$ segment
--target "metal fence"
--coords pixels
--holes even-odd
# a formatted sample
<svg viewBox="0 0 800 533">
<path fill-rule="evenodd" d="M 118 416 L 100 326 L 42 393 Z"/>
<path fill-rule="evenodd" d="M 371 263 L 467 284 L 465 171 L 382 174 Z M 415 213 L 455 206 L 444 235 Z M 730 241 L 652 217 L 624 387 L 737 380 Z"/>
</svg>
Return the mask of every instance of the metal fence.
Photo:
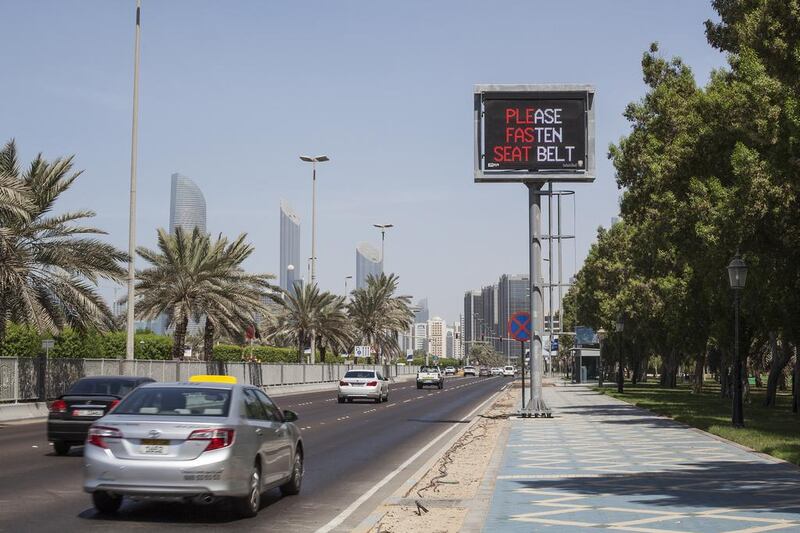
<svg viewBox="0 0 800 533">
<path fill-rule="evenodd" d="M 18 358 L 0 357 L 0 402 L 12 402 L 54 399 L 65 393 L 69 386 L 81 377 L 101 375 L 116 375 L 149 377 L 162 382 L 185 381 L 191 376 L 197 374 L 223 374 L 235 376 L 239 382 L 264 387 L 287 385 L 321 383 L 338 381 L 348 370 L 355 368 L 373 369 L 381 372 L 388 378 L 417 373 L 418 366 L 318 364 L 248 363 L 244 362 L 202 362 L 147 360 L 39 358 Z"/>
</svg>

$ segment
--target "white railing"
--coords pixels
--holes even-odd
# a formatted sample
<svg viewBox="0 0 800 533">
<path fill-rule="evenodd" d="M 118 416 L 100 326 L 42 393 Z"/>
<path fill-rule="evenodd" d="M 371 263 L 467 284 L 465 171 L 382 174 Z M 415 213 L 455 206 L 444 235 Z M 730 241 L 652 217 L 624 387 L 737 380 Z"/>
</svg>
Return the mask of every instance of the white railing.
<svg viewBox="0 0 800 533">
<path fill-rule="evenodd" d="M 53 399 L 64 393 L 71 384 L 82 376 L 115 375 L 149 377 L 161 382 L 185 381 L 191 376 L 197 374 L 215 374 L 222 373 L 236 377 L 239 383 L 251 384 L 267 388 L 276 386 L 336 382 L 349 370 L 355 368 L 375 369 L 390 378 L 417 373 L 418 366 L 372 365 L 262 363 L 228 362 L 192 362 L 186 361 L 101 359 L 27 358 L 0 357 L 0 402 L 11 402 Z"/>
</svg>

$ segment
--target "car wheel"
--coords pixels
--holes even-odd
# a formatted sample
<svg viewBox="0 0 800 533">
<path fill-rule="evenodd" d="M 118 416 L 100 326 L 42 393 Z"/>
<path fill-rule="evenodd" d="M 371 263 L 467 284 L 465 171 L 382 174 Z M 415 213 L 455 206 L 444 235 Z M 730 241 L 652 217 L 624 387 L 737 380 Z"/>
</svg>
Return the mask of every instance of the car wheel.
<svg viewBox="0 0 800 533">
<path fill-rule="evenodd" d="M 418 383 L 417 385 L 417 389 L 421 389 L 423 388 L 421 384 Z"/>
<path fill-rule="evenodd" d="M 387 392 L 384 398 L 384 402 L 388 402 L 389 396 L 388 392 Z"/>
<path fill-rule="evenodd" d="M 443 382 L 440 382 L 438 385 L 438 389 L 443 389 Z"/>
<path fill-rule="evenodd" d="M 250 518 L 256 516 L 260 508 L 261 500 L 261 488 L 260 467 L 256 463 L 251 472 L 248 487 L 249 487 L 247 496 L 235 499 L 235 506 L 236 514 L 243 518 Z"/>
<path fill-rule="evenodd" d="M 293 466 L 292 475 L 289 481 L 285 484 L 280 486 L 281 493 L 285 496 L 295 495 L 299 493 L 301 489 L 302 480 L 304 472 L 303 458 L 302 451 L 298 450 L 295 456 L 295 461 Z"/>
<path fill-rule="evenodd" d="M 69 443 L 62 441 L 58 440 L 53 442 L 53 448 L 56 454 L 61 456 L 66 455 L 69 453 L 71 446 Z"/>
<path fill-rule="evenodd" d="M 121 495 L 112 494 L 105 491 L 94 491 L 92 495 L 93 504 L 95 508 L 99 513 L 108 514 L 112 514 L 118 511 L 121 506 L 123 498 Z"/>
<path fill-rule="evenodd" d="M 347 403 L 352 403 L 353 401 L 353 399 L 352 398 L 348 398 L 346 399 Z"/>
<path fill-rule="evenodd" d="M 343 404 L 341 403 L 345 403 L 345 399 L 342 397 L 338 397 L 338 403 Z"/>
</svg>

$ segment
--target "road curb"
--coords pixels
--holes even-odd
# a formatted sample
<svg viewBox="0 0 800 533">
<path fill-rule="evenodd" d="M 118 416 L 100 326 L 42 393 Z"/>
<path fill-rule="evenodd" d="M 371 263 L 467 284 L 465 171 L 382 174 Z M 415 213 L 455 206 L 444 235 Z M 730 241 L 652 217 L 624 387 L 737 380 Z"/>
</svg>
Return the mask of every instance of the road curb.
<svg viewBox="0 0 800 533">
<path fill-rule="evenodd" d="M 467 424 L 450 439 L 436 449 L 431 458 L 427 461 L 406 480 L 393 494 L 378 505 L 375 510 L 353 529 L 353 533 L 365 533 L 375 526 L 386 513 L 386 507 L 402 503 L 413 488 L 442 457 L 443 452 L 451 448 L 471 428 L 480 420 L 482 414 L 492 408 L 498 397 L 512 385 L 508 384 L 493 395 L 480 412 L 475 413 L 472 420 Z M 468 500 L 453 500 L 457 502 Z M 474 500 L 470 497 L 469 501 Z"/>
<path fill-rule="evenodd" d="M 43 419 L 47 417 L 48 409 L 45 402 L 27 402 L 25 403 L 18 403 L 14 404 L 0 405 L 0 422 L 8 422 L 26 420 Z"/>
</svg>

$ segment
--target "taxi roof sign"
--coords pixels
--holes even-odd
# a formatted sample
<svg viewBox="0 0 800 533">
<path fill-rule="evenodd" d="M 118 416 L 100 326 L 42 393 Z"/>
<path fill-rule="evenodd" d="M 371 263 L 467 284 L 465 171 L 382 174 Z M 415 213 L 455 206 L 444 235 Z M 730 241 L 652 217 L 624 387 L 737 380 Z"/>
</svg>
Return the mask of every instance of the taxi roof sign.
<svg viewBox="0 0 800 533">
<path fill-rule="evenodd" d="M 237 384 L 237 378 L 233 376 L 223 375 L 194 375 L 189 378 L 189 382 L 195 383 L 199 382 L 208 383 L 218 383 Z"/>
</svg>

